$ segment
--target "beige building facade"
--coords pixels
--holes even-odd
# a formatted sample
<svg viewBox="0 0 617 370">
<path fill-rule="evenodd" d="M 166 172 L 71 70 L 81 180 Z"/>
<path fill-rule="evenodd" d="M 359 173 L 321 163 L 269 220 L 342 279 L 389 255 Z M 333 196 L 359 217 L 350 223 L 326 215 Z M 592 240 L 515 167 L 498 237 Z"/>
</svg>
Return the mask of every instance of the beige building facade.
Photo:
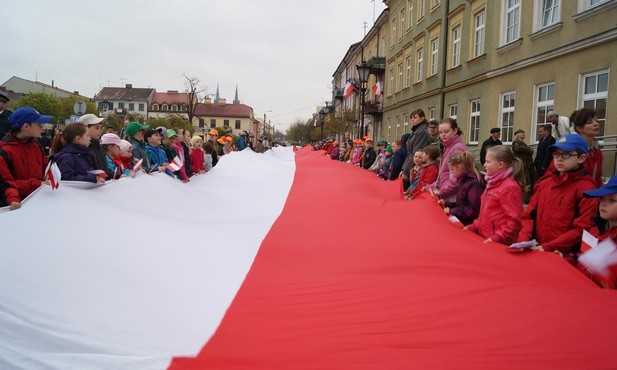
<svg viewBox="0 0 617 370">
<path fill-rule="evenodd" d="M 617 116 L 617 108 L 611 107 L 610 100 L 616 98 L 617 28 L 612 20 L 617 16 L 617 0 L 449 0 L 385 0 L 389 10 L 388 23 L 390 32 L 386 55 L 385 97 L 383 104 L 384 137 L 390 141 L 409 131 L 409 113 L 418 108 L 423 109 L 429 118 L 455 117 L 464 133 L 464 141 L 472 149 L 488 137 L 490 127 L 501 127 L 503 143 L 511 143 L 515 129 L 526 130 L 528 143 L 535 144 L 537 126 L 546 122 L 546 113 L 551 110 L 565 116 L 582 107 L 595 108 L 601 125 L 605 154 L 604 174 L 613 174 L 615 165 L 611 135 L 617 135 L 617 126 L 609 122 Z"/>
</svg>

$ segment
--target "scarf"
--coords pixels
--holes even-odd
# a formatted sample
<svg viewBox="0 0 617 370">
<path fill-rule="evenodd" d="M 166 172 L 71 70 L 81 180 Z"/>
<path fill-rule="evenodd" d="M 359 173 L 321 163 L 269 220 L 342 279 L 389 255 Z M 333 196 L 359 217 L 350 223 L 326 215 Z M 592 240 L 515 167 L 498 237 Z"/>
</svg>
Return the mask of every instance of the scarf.
<svg viewBox="0 0 617 370">
<path fill-rule="evenodd" d="M 493 187 L 494 185 L 510 175 L 513 171 L 513 167 L 507 167 L 509 168 L 500 170 L 493 175 L 489 175 L 487 174 L 485 175 L 485 179 L 487 186 L 487 188 Z"/>
</svg>

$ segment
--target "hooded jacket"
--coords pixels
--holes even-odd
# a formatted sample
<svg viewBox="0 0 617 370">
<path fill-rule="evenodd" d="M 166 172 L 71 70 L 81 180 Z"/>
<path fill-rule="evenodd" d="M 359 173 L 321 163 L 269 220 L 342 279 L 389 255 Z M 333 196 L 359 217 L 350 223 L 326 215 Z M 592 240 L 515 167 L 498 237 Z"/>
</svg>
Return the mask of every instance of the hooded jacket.
<svg viewBox="0 0 617 370">
<path fill-rule="evenodd" d="M 0 156 L 0 183 L 5 183 L 0 189 L 4 187 L 4 195 L 8 203 L 15 202 L 19 202 L 41 186 L 44 179 L 44 171 L 48 162 L 43 149 L 34 138 L 22 139 L 18 139 L 14 134 L 9 132 L 4 137 L 0 143 L 0 149 L 4 152 L 10 163 L 6 162 L 4 156 Z"/>
<path fill-rule="evenodd" d="M 69 143 L 63 147 L 58 153 L 54 155 L 54 159 L 62 175 L 60 180 L 81 181 L 97 183 L 97 175 L 87 172 L 94 170 L 92 154 L 89 148 L 84 146 Z"/>
</svg>

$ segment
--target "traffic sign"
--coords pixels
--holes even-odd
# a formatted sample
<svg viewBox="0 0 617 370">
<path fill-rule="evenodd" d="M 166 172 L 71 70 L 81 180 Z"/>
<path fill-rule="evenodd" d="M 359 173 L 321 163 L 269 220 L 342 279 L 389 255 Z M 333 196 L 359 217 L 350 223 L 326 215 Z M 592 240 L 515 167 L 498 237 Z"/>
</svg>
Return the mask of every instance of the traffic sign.
<svg viewBox="0 0 617 370">
<path fill-rule="evenodd" d="M 82 101 L 77 101 L 74 105 L 73 109 L 75 113 L 76 114 L 80 116 L 84 114 L 85 113 L 87 108 L 86 104 Z"/>
</svg>

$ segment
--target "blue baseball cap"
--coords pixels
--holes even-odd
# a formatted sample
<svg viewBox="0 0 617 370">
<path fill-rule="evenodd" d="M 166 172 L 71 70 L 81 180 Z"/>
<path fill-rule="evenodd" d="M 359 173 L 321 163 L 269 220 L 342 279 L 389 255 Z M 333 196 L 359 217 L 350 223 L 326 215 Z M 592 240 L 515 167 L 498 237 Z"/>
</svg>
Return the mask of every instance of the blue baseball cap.
<svg viewBox="0 0 617 370">
<path fill-rule="evenodd" d="M 584 197 L 600 197 L 617 193 L 617 176 L 612 176 L 607 182 L 607 183 L 596 189 L 583 192 Z"/>
<path fill-rule="evenodd" d="M 577 134 L 568 134 L 563 136 L 553 145 L 549 146 L 548 151 L 550 153 L 556 149 L 561 149 L 567 152 L 576 150 L 580 151 L 585 154 L 588 154 L 589 145 L 586 140 Z"/>
<path fill-rule="evenodd" d="M 9 118 L 9 122 L 13 128 L 18 128 L 22 126 L 27 123 L 37 123 L 42 124 L 51 122 L 53 116 L 43 115 L 41 114 L 33 108 L 29 107 L 22 107 L 14 111 Z"/>
</svg>

